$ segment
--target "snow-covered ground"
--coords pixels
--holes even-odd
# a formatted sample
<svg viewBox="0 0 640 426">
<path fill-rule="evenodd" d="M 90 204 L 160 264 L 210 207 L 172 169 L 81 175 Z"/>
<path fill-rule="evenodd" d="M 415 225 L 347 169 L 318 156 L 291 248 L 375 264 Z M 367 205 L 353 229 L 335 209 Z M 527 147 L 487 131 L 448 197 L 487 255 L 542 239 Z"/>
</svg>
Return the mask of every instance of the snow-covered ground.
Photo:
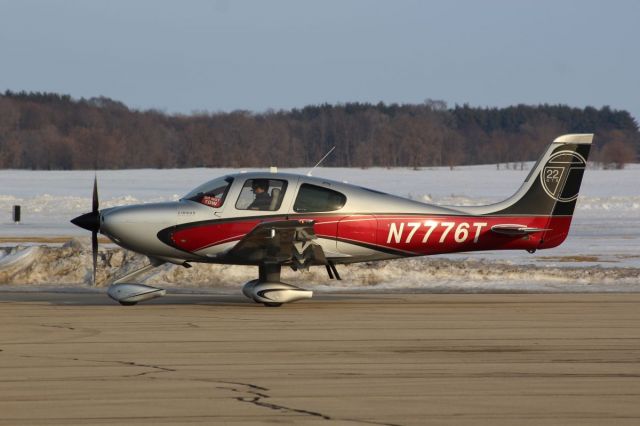
<svg viewBox="0 0 640 426">
<path fill-rule="evenodd" d="M 339 287 L 353 286 L 384 289 L 405 288 L 434 290 L 443 285 L 445 289 L 473 286 L 517 291 L 523 285 L 538 282 L 531 290 L 548 290 L 559 284 L 562 290 L 589 285 L 592 290 L 603 285 L 610 289 L 640 291 L 640 186 L 640 165 L 631 165 L 623 170 L 586 170 L 569 238 L 559 248 L 534 253 L 501 251 L 457 254 L 390 262 L 365 267 L 351 266 L 343 274 L 348 278 Z M 69 223 L 70 219 L 90 209 L 90 200 L 94 171 L 41 171 L 1 170 L 0 175 L 0 237 L 48 237 L 59 236 L 86 237 L 87 233 Z M 319 168 L 314 175 L 343 181 L 422 201 L 445 205 L 487 204 L 506 198 L 515 192 L 525 178 L 531 164 L 526 164 L 525 170 L 497 169 L 495 165 L 461 167 L 451 170 L 447 168 L 403 169 L 367 169 Z M 172 170 L 142 170 L 98 171 L 101 207 L 176 199 L 204 181 L 239 170 L 223 169 L 176 169 Z M 254 270 L 203 265 L 190 276 L 163 270 L 148 279 L 155 282 L 193 281 L 204 285 L 211 273 L 223 273 L 236 286 L 245 278 L 253 278 Z M 37 261 L 42 255 L 5 242 L 0 252 L 0 283 L 46 282 L 23 271 L 19 278 L 1 273 L 7 264 L 20 265 Z M 57 273 L 69 275 L 47 280 L 56 283 L 86 282 L 86 269 L 74 274 L 62 267 Z M 320 272 L 304 277 L 304 281 L 319 280 L 319 290 L 325 286 L 335 289 L 338 283 L 325 282 Z M 11 211 L 14 204 L 22 205 L 22 224 L 11 223 Z M 306 173 L 308 169 L 281 169 L 286 172 Z"/>
</svg>

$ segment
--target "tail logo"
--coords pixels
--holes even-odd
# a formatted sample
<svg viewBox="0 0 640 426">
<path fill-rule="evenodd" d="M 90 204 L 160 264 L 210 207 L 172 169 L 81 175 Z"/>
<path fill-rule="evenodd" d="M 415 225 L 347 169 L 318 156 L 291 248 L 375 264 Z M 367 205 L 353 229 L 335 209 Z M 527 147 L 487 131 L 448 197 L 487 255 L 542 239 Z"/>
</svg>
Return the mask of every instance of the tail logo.
<svg viewBox="0 0 640 426">
<path fill-rule="evenodd" d="M 579 186 L 579 182 L 586 165 L 586 160 L 579 154 L 574 151 L 560 151 L 553 154 L 549 159 L 545 165 L 540 176 L 541 183 L 546 193 L 553 199 L 560 202 L 569 202 L 575 200 L 578 196 Z M 577 185 L 575 180 L 578 180 Z"/>
</svg>

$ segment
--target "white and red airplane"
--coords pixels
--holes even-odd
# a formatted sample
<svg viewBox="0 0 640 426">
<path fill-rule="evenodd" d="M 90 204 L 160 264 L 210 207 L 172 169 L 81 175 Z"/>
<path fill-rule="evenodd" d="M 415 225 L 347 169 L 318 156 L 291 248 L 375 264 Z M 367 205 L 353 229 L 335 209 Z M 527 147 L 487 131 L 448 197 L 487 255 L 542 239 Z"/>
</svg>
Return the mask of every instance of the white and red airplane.
<svg viewBox="0 0 640 426">
<path fill-rule="evenodd" d="M 166 294 L 164 290 L 141 284 L 125 283 L 139 274 L 167 262 L 189 267 L 191 262 L 256 265 L 259 271 L 258 278 L 245 284 L 243 294 L 259 303 L 272 306 L 312 297 L 312 292 L 280 281 L 281 267 L 286 266 L 298 271 L 316 265 L 324 266 L 331 278 L 341 279 L 335 265 L 446 253 L 483 250 L 526 250 L 530 252 L 559 246 L 567 236 L 592 142 L 593 134 L 570 134 L 556 138 L 535 165 L 518 191 L 505 201 L 486 206 L 437 206 L 403 198 L 362 187 L 316 177 L 273 172 L 232 174 L 212 180 L 194 189 L 177 202 L 134 205 L 99 210 L 96 181 L 94 186 L 92 211 L 73 219 L 71 223 L 92 231 L 94 281 L 97 256 L 97 232 L 103 233 L 119 246 L 148 256 L 150 264 L 115 281 L 109 288 L 108 295 L 126 306 Z"/>
</svg>

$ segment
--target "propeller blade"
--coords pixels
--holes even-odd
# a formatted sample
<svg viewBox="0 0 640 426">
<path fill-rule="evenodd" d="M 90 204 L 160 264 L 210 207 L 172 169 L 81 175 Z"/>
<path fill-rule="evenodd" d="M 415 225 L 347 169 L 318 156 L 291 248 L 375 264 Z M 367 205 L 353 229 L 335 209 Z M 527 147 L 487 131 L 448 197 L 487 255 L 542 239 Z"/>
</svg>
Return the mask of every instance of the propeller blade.
<svg viewBox="0 0 640 426">
<path fill-rule="evenodd" d="M 98 248 L 98 238 L 97 231 L 93 231 L 92 234 L 92 246 L 93 268 L 93 284 L 95 287 L 96 283 L 97 266 Z"/>
<path fill-rule="evenodd" d="M 97 187 L 97 176 L 94 176 L 93 196 L 92 197 L 92 212 L 97 212 L 99 209 L 98 188 Z"/>
<path fill-rule="evenodd" d="M 100 216 L 97 183 L 97 176 L 95 176 L 94 181 L 92 199 L 92 211 L 79 216 L 71 220 L 71 223 L 82 228 L 92 232 L 91 245 L 92 243 L 93 273 L 93 285 L 96 285 L 97 264 L 98 250 L 98 233 L 100 230 L 100 224 L 101 220 Z"/>
</svg>

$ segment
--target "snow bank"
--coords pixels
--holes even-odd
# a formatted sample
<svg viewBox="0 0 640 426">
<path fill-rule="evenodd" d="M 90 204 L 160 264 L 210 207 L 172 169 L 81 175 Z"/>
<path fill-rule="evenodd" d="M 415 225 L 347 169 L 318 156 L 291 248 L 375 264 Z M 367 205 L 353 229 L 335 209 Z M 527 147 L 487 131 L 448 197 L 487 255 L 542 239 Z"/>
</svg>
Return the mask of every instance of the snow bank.
<svg viewBox="0 0 640 426">
<path fill-rule="evenodd" d="M 454 259 L 439 257 L 428 257 L 338 266 L 344 281 L 329 280 L 324 267 L 315 267 L 306 272 L 283 271 L 283 280 L 318 291 L 417 291 L 434 292 L 457 291 L 473 292 L 494 291 L 640 291 L 640 268 L 554 266 L 521 265 L 470 258 Z M 88 239 L 74 239 L 60 247 L 42 246 L 20 246 L 0 249 L 0 285 L 58 285 L 86 287 L 91 285 L 92 278 L 90 245 Z M 211 287 L 224 291 L 237 292 L 244 283 L 256 277 L 256 267 L 222 265 L 194 264 L 193 268 L 188 269 L 172 265 L 164 265 L 139 278 L 138 282 L 185 289 Z M 146 257 L 114 247 L 99 249 L 98 286 L 107 286 L 110 278 L 121 276 L 144 265 Z"/>
</svg>

